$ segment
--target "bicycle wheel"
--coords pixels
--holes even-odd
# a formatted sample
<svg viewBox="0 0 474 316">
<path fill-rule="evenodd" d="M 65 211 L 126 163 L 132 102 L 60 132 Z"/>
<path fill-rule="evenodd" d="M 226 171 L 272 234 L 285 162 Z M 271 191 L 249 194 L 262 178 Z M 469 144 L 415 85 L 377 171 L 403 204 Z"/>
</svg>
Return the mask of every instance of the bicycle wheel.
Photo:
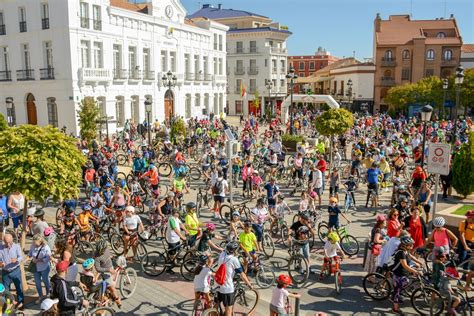
<svg viewBox="0 0 474 316">
<path fill-rule="evenodd" d="M 122 236 L 117 233 L 113 233 L 110 238 L 110 244 L 112 249 L 116 255 L 122 255 L 124 252 L 124 241 L 122 237 Z"/>
<path fill-rule="evenodd" d="M 341 293 L 342 289 L 342 273 L 341 275 L 340 271 L 336 271 L 334 275 L 335 287 L 336 293 L 339 294 Z"/>
<path fill-rule="evenodd" d="M 166 258 L 164 254 L 160 252 L 156 251 L 153 251 L 141 258 L 140 263 L 141 268 L 144 273 L 149 276 L 155 277 L 160 275 L 165 271 L 166 263 Z"/>
<path fill-rule="evenodd" d="M 290 245 L 288 230 L 288 228 L 286 224 L 283 224 L 281 227 L 281 231 L 280 235 L 283 243 L 286 247 L 289 247 Z"/>
<path fill-rule="evenodd" d="M 139 260 L 145 256 L 147 255 L 147 250 L 145 246 L 142 242 L 138 242 L 137 247 L 137 256 Z"/>
<path fill-rule="evenodd" d="M 293 224 L 299 220 L 299 218 L 298 214 L 295 214 L 293 217 L 292 222 Z"/>
<path fill-rule="evenodd" d="M 126 155 L 122 154 L 119 154 L 117 157 L 117 162 L 119 166 L 124 166 L 126 165 L 128 160 Z"/>
<path fill-rule="evenodd" d="M 225 223 L 228 224 L 229 224 L 231 219 L 232 213 L 234 210 L 234 208 L 229 205 L 225 204 L 221 206 L 219 212 L 220 216 Z"/>
<path fill-rule="evenodd" d="M 234 308 L 234 313 L 237 314 L 251 315 L 254 311 L 257 305 L 259 300 L 259 296 L 258 292 L 254 289 L 248 289 L 244 290 L 242 287 L 236 290 L 234 298 L 235 303 Z"/>
<path fill-rule="evenodd" d="M 324 222 L 320 222 L 318 226 L 318 236 L 321 242 L 325 242 L 325 240 L 328 234 L 329 230 L 328 225 Z"/>
<path fill-rule="evenodd" d="M 95 250 L 95 248 L 90 242 L 86 241 L 81 241 L 76 244 L 76 246 L 77 256 L 83 258 L 87 259 L 88 258 L 92 258 L 94 254 Z"/>
<path fill-rule="evenodd" d="M 190 167 L 189 172 L 190 178 L 193 180 L 199 180 L 201 177 L 201 170 L 196 167 Z"/>
<path fill-rule="evenodd" d="M 390 281 L 383 275 L 378 273 L 369 273 L 364 277 L 363 282 L 363 287 L 366 294 L 370 297 L 375 300 L 385 300 L 389 297 L 392 292 L 392 285 Z"/>
<path fill-rule="evenodd" d="M 288 265 L 288 272 L 295 286 L 298 287 L 302 285 L 307 281 L 309 273 L 309 264 L 302 254 L 294 254 L 290 259 Z"/>
<path fill-rule="evenodd" d="M 341 242 L 340 244 L 343 251 L 343 252 L 349 256 L 356 256 L 359 251 L 359 244 L 357 240 L 354 236 L 350 235 L 345 235 L 345 236 L 341 238 Z"/>
<path fill-rule="evenodd" d="M 61 207 L 59 207 L 56 212 L 56 224 L 58 228 L 60 227 L 63 220 L 64 213 L 64 209 Z"/>
<path fill-rule="evenodd" d="M 165 197 L 168 194 L 169 190 L 168 186 L 165 184 L 161 182 L 159 184 L 159 192 L 161 197 Z"/>
<path fill-rule="evenodd" d="M 160 163 L 158 166 L 158 171 L 160 176 L 166 177 L 170 175 L 172 171 L 172 167 L 169 163 L 165 162 L 166 163 Z"/>
<path fill-rule="evenodd" d="M 418 288 L 412 293 L 411 298 L 411 303 L 413 308 L 421 315 L 441 315 L 445 308 L 445 303 L 443 298 L 440 293 L 436 290 L 427 286 L 422 288 Z"/>
<path fill-rule="evenodd" d="M 120 292 L 124 299 L 125 298 L 130 298 L 134 293 L 137 287 L 138 281 L 138 277 L 136 272 L 133 268 L 129 267 L 120 273 L 119 288 Z"/>
<path fill-rule="evenodd" d="M 267 258 L 271 258 L 274 254 L 275 252 L 275 248 L 274 243 L 269 233 L 264 233 L 262 243 L 263 251 L 267 257 Z"/>
<path fill-rule="evenodd" d="M 96 316 L 94 315 L 101 316 L 113 316 L 115 315 L 115 311 L 112 308 L 103 306 L 105 307 L 101 307 L 95 308 L 89 311 L 85 311 L 83 315 L 92 316 Z"/>
<path fill-rule="evenodd" d="M 116 176 L 117 181 L 122 180 L 127 180 L 127 175 L 123 172 L 118 172 Z"/>
<path fill-rule="evenodd" d="M 271 287 L 274 284 L 275 280 L 275 273 L 271 267 L 267 267 L 263 265 L 262 265 L 257 269 L 259 269 L 256 274 L 255 277 L 257 285 L 264 289 Z"/>
<path fill-rule="evenodd" d="M 194 279 L 194 272 L 199 262 L 198 258 L 189 258 L 182 262 L 180 269 L 180 272 L 184 279 L 188 281 L 193 281 Z"/>
</svg>

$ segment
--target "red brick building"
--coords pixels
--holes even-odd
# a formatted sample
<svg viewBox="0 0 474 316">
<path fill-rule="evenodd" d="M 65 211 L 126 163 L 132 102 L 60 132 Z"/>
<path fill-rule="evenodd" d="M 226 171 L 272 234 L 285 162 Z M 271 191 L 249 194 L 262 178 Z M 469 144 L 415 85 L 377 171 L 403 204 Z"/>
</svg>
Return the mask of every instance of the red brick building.
<svg viewBox="0 0 474 316">
<path fill-rule="evenodd" d="M 340 59 L 332 55 L 321 47 L 319 47 L 315 55 L 295 56 L 288 56 L 288 62 L 289 68 L 294 67 L 296 74 L 300 77 L 306 77 L 311 76 L 317 71 Z M 300 93 L 301 87 L 298 83 L 293 91 L 296 93 Z"/>
</svg>

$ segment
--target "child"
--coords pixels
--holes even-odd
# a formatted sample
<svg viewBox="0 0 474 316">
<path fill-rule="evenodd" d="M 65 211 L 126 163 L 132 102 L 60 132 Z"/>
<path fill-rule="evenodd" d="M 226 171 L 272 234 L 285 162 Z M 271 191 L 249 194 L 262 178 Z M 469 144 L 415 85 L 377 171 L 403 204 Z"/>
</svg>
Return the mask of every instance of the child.
<svg viewBox="0 0 474 316">
<path fill-rule="evenodd" d="M 248 258 L 251 256 L 253 260 L 255 265 L 256 265 L 257 258 L 256 251 L 259 251 L 259 247 L 256 236 L 251 230 L 251 222 L 247 220 L 244 223 L 244 231 L 239 236 L 239 241 L 240 247 L 243 253 L 242 252 L 244 262 L 243 263 L 244 272 L 247 273 L 248 263 Z"/>
<path fill-rule="evenodd" d="M 103 281 L 98 282 L 98 274 L 93 271 L 95 260 L 90 258 L 83 262 L 82 267 L 83 265 L 83 270 L 80 274 L 80 284 L 82 288 L 91 293 L 99 291 L 99 301 L 104 302 L 105 300 L 104 296 L 106 292 L 107 288 L 107 282 Z M 120 300 L 117 304 L 118 305 L 120 304 Z"/>
<path fill-rule="evenodd" d="M 341 252 L 342 258 L 346 258 L 344 254 L 339 243 L 340 238 L 339 238 L 338 234 L 334 232 L 330 232 L 327 237 L 327 241 L 325 242 L 324 249 L 325 254 L 323 267 L 321 268 L 320 279 L 323 279 L 325 275 L 331 275 L 331 268 L 332 260 L 336 260 L 336 271 L 339 267 L 339 263 L 340 263 L 338 255 L 337 256 L 338 251 Z"/>
<path fill-rule="evenodd" d="M 354 209 L 356 205 L 355 194 L 355 189 L 357 188 L 357 184 L 355 180 L 353 175 L 350 175 L 348 181 L 344 182 L 344 185 L 349 193 L 351 194 L 354 206 Z"/>
<path fill-rule="evenodd" d="M 329 215 L 328 228 L 330 232 L 334 228 L 338 229 L 340 225 L 339 224 L 339 213 L 349 224 L 350 222 L 340 210 L 337 205 L 337 200 L 334 196 L 329 199 L 330 204 L 328 210 Z"/>
<path fill-rule="evenodd" d="M 270 232 L 273 232 L 273 226 L 278 225 L 278 221 L 284 221 L 285 211 L 287 210 L 287 214 L 291 214 L 291 210 L 287 204 L 284 200 L 284 196 L 282 195 L 278 195 L 277 198 L 277 202 L 274 209 L 269 211 L 272 219 L 271 227 L 270 228 Z"/>
<path fill-rule="evenodd" d="M 454 295 L 455 293 L 451 286 L 449 279 L 449 276 L 446 271 L 446 266 L 447 254 L 448 250 L 441 246 L 436 252 L 436 258 L 433 264 L 433 272 L 432 279 L 435 289 L 437 289 L 446 301 L 447 305 L 448 315 L 456 315 L 455 309 L 460 303 L 460 299 Z"/>
<path fill-rule="evenodd" d="M 301 199 L 299 205 L 299 212 L 303 212 L 308 210 L 309 206 L 309 200 L 308 195 L 306 191 L 303 191 L 301 194 Z"/>
<path fill-rule="evenodd" d="M 138 180 L 138 177 L 134 177 L 132 182 L 130 185 L 130 190 L 132 197 L 134 197 L 140 194 L 145 193 L 140 184 Z"/>
<path fill-rule="evenodd" d="M 210 308 L 211 300 L 209 293 L 210 293 L 210 284 L 211 278 L 214 274 L 211 269 L 213 262 L 213 258 L 204 254 L 199 257 L 199 264 L 196 268 L 194 272 L 194 283 L 195 299 L 194 308 L 196 309 L 198 301 L 199 301 L 201 294 L 204 294 L 206 302 L 206 306 L 204 306 L 204 309 Z"/>
<path fill-rule="evenodd" d="M 252 188 L 252 197 L 254 198 L 258 197 L 258 196 L 260 192 L 260 187 L 263 181 L 259 174 L 257 170 L 253 170 L 253 173 L 251 178 Z"/>
<path fill-rule="evenodd" d="M 288 315 L 287 301 L 288 297 L 298 298 L 302 295 L 294 293 L 289 293 L 285 288 L 293 283 L 289 275 L 280 274 L 277 279 L 277 287 L 273 288 L 272 295 L 270 306 L 270 316 Z"/>
<path fill-rule="evenodd" d="M 242 223 L 240 214 L 238 211 L 234 211 L 232 214 L 232 218 L 229 226 L 229 233 L 228 238 L 227 238 L 229 242 L 231 241 L 235 241 L 238 237 L 239 236 L 237 228 L 238 229 L 239 228 L 243 229 L 244 227 L 243 223 Z"/>
</svg>

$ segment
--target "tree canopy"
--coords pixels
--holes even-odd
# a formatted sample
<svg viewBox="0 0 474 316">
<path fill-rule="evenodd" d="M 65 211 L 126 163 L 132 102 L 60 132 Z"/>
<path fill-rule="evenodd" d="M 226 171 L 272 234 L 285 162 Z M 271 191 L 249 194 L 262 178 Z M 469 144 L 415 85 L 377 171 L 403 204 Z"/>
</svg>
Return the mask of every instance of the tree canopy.
<svg viewBox="0 0 474 316">
<path fill-rule="evenodd" d="M 469 140 L 467 144 L 462 145 L 461 150 L 455 154 L 452 165 L 453 185 L 454 189 L 460 194 L 465 197 L 470 194 L 474 192 L 474 132 L 471 132 L 469 136 Z"/>
<path fill-rule="evenodd" d="M 330 109 L 324 112 L 319 116 L 315 118 L 314 124 L 318 132 L 322 135 L 326 136 L 339 135 L 343 134 L 349 130 L 354 124 L 353 114 L 349 111 L 345 109 L 340 108 L 336 109 Z"/>
<path fill-rule="evenodd" d="M 82 182 L 82 166 L 85 162 L 85 157 L 78 149 L 74 139 L 62 133 L 56 128 L 50 126 L 42 127 L 31 125 L 22 125 L 18 127 L 12 127 L 0 132 L 0 192 L 8 193 L 19 191 L 28 199 L 42 201 L 47 197 L 51 197 L 56 200 L 62 200 L 78 196 L 80 186 Z"/>
<path fill-rule="evenodd" d="M 78 112 L 77 110 L 78 117 L 80 130 L 80 134 L 81 138 L 89 143 L 97 137 L 98 131 L 97 126 L 97 122 L 100 117 L 100 110 L 95 101 L 91 98 L 84 98 L 81 102 Z"/>
<path fill-rule="evenodd" d="M 3 115 L 3 114 L 0 113 L 0 132 L 6 130 L 8 128 L 8 124 Z"/>
</svg>

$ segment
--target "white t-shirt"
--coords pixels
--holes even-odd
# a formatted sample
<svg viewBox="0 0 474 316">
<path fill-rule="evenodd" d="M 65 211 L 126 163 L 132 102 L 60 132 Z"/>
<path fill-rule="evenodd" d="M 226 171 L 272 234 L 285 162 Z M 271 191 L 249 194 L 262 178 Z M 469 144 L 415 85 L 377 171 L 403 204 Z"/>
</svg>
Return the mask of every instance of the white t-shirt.
<svg viewBox="0 0 474 316">
<path fill-rule="evenodd" d="M 322 186 L 322 180 L 323 182 L 322 176 L 322 172 L 318 169 L 316 169 L 312 171 L 312 183 L 313 187 L 317 188 L 321 188 Z"/>
<path fill-rule="evenodd" d="M 333 244 L 329 241 L 326 241 L 324 246 L 325 256 L 331 258 L 337 256 L 337 250 L 343 251 L 342 250 L 339 243 L 340 242 Z"/>
<path fill-rule="evenodd" d="M 220 285 L 218 291 L 223 294 L 234 293 L 234 285 L 233 280 L 235 273 L 235 269 L 242 269 L 241 265 L 238 259 L 232 255 L 228 255 L 225 251 L 220 254 L 218 261 L 218 267 L 225 262 L 226 264 L 226 279 L 223 285 Z"/>
<path fill-rule="evenodd" d="M 252 214 L 253 214 L 258 224 L 263 224 L 268 215 L 268 212 L 266 208 L 265 207 L 261 208 L 257 208 L 257 207 L 252 210 Z"/>
<path fill-rule="evenodd" d="M 287 205 L 284 201 L 280 203 L 277 203 L 275 207 L 274 214 L 277 218 L 284 218 L 285 214 L 285 210 L 289 209 L 288 208 Z"/>
<path fill-rule="evenodd" d="M 272 292 L 271 304 L 276 307 L 279 308 L 285 308 L 288 295 L 289 295 L 289 293 L 286 289 L 282 288 L 275 287 Z"/>
<path fill-rule="evenodd" d="M 171 222 L 172 220 L 174 224 L 176 229 L 179 231 L 177 232 L 181 232 L 181 222 L 179 218 L 175 218 L 174 216 L 171 216 L 168 221 L 168 226 L 166 240 L 169 243 L 177 243 L 181 241 L 180 236 L 176 233 L 172 227 Z"/>
<path fill-rule="evenodd" d="M 271 148 L 274 152 L 279 153 L 282 151 L 282 146 L 281 142 L 277 141 L 275 141 L 271 144 Z"/>
<path fill-rule="evenodd" d="M 226 190 L 228 190 L 228 184 L 227 180 L 226 180 L 222 178 L 219 178 L 215 181 L 220 182 L 221 182 L 221 191 L 218 195 L 218 196 L 225 197 L 226 195 Z"/>
<path fill-rule="evenodd" d="M 194 288 L 196 292 L 198 290 L 205 293 L 209 293 L 210 291 L 210 286 L 211 276 L 212 272 L 210 268 L 206 266 L 204 266 L 201 271 L 194 279 Z"/>
<path fill-rule="evenodd" d="M 131 217 L 127 217 L 127 215 L 124 219 L 124 225 L 130 230 L 134 230 L 138 229 L 138 225 L 142 222 L 140 217 L 137 215 L 132 215 Z"/>
</svg>

